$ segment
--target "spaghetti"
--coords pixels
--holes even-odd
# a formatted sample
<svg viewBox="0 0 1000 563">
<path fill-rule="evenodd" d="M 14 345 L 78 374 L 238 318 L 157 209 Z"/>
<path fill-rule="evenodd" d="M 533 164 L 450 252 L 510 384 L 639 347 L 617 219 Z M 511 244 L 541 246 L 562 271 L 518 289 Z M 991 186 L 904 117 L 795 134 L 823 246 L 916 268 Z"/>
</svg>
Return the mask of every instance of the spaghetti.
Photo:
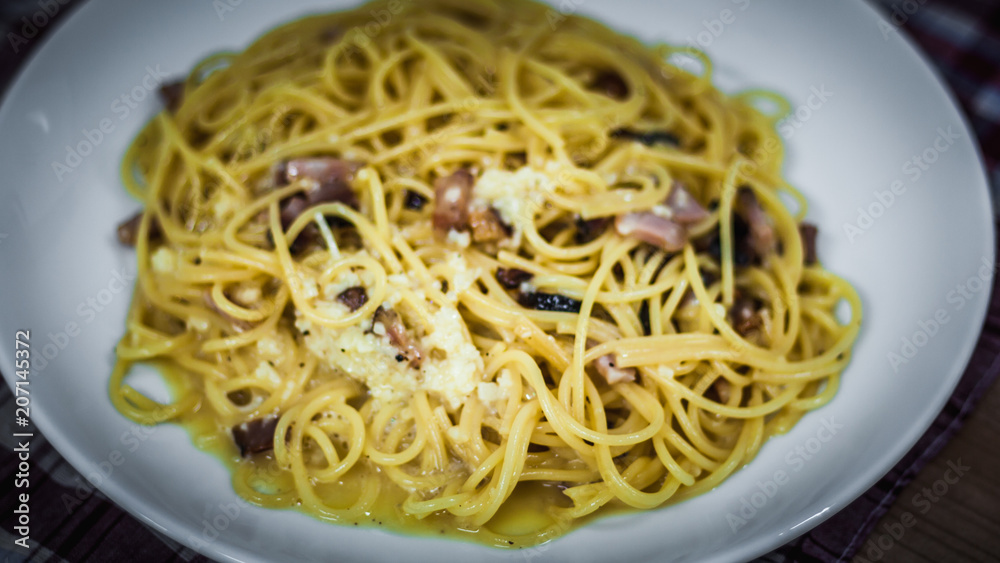
<svg viewBox="0 0 1000 563">
<path fill-rule="evenodd" d="M 212 55 L 170 90 L 172 104 L 149 123 L 124 156 L 123 183 L 145 208 L 123 231 L 137 247 L 138 283 L 109 389 L 116 408 L 135 421 L 189 423 L 199 445 L 225 451 L 237 493 L 262 507 L 297 507 L 334 522 L 392 521 L 418 528 L 475 531 L 479 540 L 502 547 L 537 544 L 565 531 L 590 514 L 626 507 L 649 509 L 710 490 L 754 457 L 763 443 L 833 397 L 860 325 L 862 307 L 852 287 L 816 264 L 803 196 L 781 178 L 782 150 L 774 125 L 786 103 L 764 92 L 724 96 L 711 85 L 711 61 L 695 52 L 703 70 L 695 75 L 668 63 L 683 53 L 670 46 L 647 47 L 585 18 L 562 16 L 531 2 L 436 0 L 418 5 L 382 1 L 347 12 L 311 17 L 274 29 L 242 52 Z M 125 379 L 135 362 L 155 363 L 172 384 L 174 400 L 162 405 L 137 392 Z M 505 517 L 517 505 L 532 507 L 532 518 Z M 844 302 L 851 311 L 846 323 L 836 313 Z M 769 103 L 780 109 L 771 115 L 755 109 Z M 372 25 L 373 12 L 392 15 Z"/>
</svg>

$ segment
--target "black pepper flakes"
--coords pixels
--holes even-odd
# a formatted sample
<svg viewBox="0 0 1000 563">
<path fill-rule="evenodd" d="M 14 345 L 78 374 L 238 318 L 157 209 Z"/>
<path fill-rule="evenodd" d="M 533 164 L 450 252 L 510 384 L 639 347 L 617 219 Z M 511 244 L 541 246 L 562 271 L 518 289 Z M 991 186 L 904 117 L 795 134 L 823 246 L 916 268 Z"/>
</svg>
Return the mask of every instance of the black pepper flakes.
<svg viewBox="0 0 1000 563">
<path fill-rule="evenodd" d="M 541 292 L 536 292 L 532 293 L 521 293 L 518 298 L 518 303 L 523 307 L 543 311 L 579 313 L 582 304 L 581 301 L 558 294 L 553 294 Z"/>
</svg>

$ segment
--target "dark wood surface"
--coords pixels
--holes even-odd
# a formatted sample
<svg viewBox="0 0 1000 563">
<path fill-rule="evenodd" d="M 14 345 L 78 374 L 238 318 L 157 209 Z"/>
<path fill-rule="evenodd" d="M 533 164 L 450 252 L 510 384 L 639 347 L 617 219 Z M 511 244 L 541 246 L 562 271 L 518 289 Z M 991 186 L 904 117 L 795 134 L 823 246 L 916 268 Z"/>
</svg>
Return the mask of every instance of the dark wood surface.
<svg viewBox="0 0 1000 563">
<path fill-rule="evenodd" d="M 887 514 L 881 519 L 854 561 L 858 563 L 881 561 L 886 562 L 1000 562 L 1000 382 L 995 382 L 954 438 L 916 477 L 902 492 Z"/>
</svg>

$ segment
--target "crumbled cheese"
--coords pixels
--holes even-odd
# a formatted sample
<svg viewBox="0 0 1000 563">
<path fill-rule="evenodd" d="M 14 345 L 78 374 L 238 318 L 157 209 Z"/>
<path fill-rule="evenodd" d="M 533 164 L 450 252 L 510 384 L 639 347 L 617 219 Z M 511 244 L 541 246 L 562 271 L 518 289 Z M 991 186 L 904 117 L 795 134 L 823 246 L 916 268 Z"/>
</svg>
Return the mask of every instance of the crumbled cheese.
<svg viewBox="0 0 1000 563">
<path fill-rule="evenodd" d="M 470 267 L 467 260 L 460 253 L 450 253 L 445 263 L 454 272 L 448 282 L 448 297 L 455 301 L 459 294 L 469 289 L 483 273 L 482 269 L 477 267 Z"/>
<path fill-rule="evenodd" d="M 319 296 L 319 291 L 318 284 L 315 278 L 306 268 L 298 268 L 290 277 L 289 282 L 293 284 L 297 282 L 300 286 L 304 297 L 308 300 L 314 299 Z"/>
<path fill-rule="evenodd" d="M 212 208 L 215 217 L 218 219 L 226 218 L 242 207 L 242 203 L 240 198 L 223 190 L 218 193 Z"/>
<path fill-rule="evenodd" d="M 192 316 L 187 319 L 186 324 L 187 327 L 197 332 L 203 333 L 208 331 L 210 327 L 210 322 L 207 318 L 198 316 Z"/>
<path fill-rule="evenodd" d="M 494 403 L 507 400 L 511 395 L 514 382 L 512 375 L 508 369 L 502 369 L 496 378 L 496 382 L 480 382 L 477 387 L 477 396 L 482 403 L 493 408 L 497 407 Z"/>
<path fill-rule="evenodd" d="M 408 362 L 398 359 L 400 351 L 390 343 L 384 326 L 369 319 L 345 328 L 331 328 L 316 324 L 299 314 L 295 325 L 305 336 L 306 347 L 330 367 L 365 384 L 374 398 L 386 402 L 403 400 L 419 389 L 437 395 L 452 410 L 457 409 L 476 388 L 484 368 L 482 357 L 469 336 L 456 306 L 438 303 L 440 307 L 433 311 L 427 327 L 409 327 L 416 334 L 429 331 L 416 341 L 424 356 L 419 370 L 410 366 Z M 409 289 L 423 299 L 423 292 L 415 289 L 419 284 L 406 273 L 387 277 L 386 298 L 381 305 L 390 308 L 400 300 L 400 292 Z M 346 307 L 336 302 L 317 300 L 312 304 L 320 313 L 335 318 L 346 316 L 349 312 Z"/>
<path fill-rule="evenodd" d="M 724 306 L 720 303 L 715 303 L 714 306 L 716 313 L 719 317 L 724 318 L 727 316 L 727 312 Z"/>
<path fill-rule="evenodd" d="M 485 404 L 489 404 L 502 398 L 502 392 L 500 387 L 497 383 L 489 382 L 480 382 L 477 387 L 477 394 L 480 401 Z"/>
<path fill-rule="evenodd" d="M 267 362 L 260 362 L 254 372 L 254 377 L 263 381 L 269 382 L 276 387 L 281 385 L 281 377 L 272 365 Z"/>
<path fill-rule="evenodd" d="M 235 301 L 244 306 L 249 306 L 260 301 L 262 297 L 262 293 L 259 287 L 255 285 L 247 285 L 249 286 L 239 285 L 235 291 L 233 297 Z"/>
<path fill-rule="evenodd" d="M 502 369 L 496 379 L 502 394 L 502 398 L 506 399 L 511 395 L 514 385 L 514 379 L 512 373 L 507 369 Z"/>
<path fill-rule="evenodd" d="M 463 248 L 468 248 L 471 243 L 471 236 L 469 232 L 462 231 L 462 232 L 450 229 L 446 238 L 447 242 L 453 245 Z"/>
<path fill-rule="evenodd" d="M 327 299 L 334 299 L 344 291 L 349 288 L 356 287 L 361 287 L 368 288 L 374 285 L 374 276 L 369 270 L 362 270 L 358 272 L 347 270 L 341 272 L 329 283 L 323 287 L 323 296 Z"/>
<path fill-rule="evenodd" d="M 402 299 L 402 291 L 407 289 L 412 291 L 418 298 L 424 298 L 425 294 L 415 279 L 405 274 L 395 274 L 387 277 L 386 294 L 382 304 L 383 307 L 391 308 L 398 304 Z"/>
<path fill-rule="evenodd" d="M 517 336 L 523 340 L 528 340 L 532 335 L 532 330 L 527 325 L 519 324 L 515 327 L 514 331 Z"/>
<path fill-rule="evenodd" d="M 431 351 L 436 350 L 443 352 L 445 356 L 443 360 L 426 359 L 421 369 L 424 378 L 422 388 L 439 394 L 455 410 L 474 389 L 484 368 L 482 357 L 467 334 L 464 323 L 457 309 L 449 306 L 443 306 L 431 316 L 433 331 L 422 339 L 422 344 L 429 356 Z"/>
<path fill-rule="evenodd" d="M 550 175 L 525 165 L 514 172 L 495 169 L 488 170 L 479 177 L 473 189 L 472 208 L 491 207 L 497 211 L 504 223 L 512 227 L 513 233 L 505 244 L 515 247 L 520 246 L 524 225 L 532 221 L 536 211 L 544 206 L 548 194 L 555 192 L 556 184 Z"/>
<path fill-rule="evenodd" d="M 279 343 L 274 337 L 268 336 L 264 336 L 257 341 L 256 346 L 258 354 L 268 359 L 273 359 L 280 358 L 283 353 L 282 348 Z"/>
<path fill-rule="evenodd" d="M 151 255 L 151 263 L 153 271 L 157 273 L 171 273 L 177 268 L 177 259 L 176 255 L 172 250 L 165 246 L 161 246 Z"/>
<path fill-rule="evenodd" d="M 456 444 L 462 444 L 468 441 L 470 437 L 468 432 L 463 431 L 460 426 L 451 426 L 445 432 L 448 439 Z"/>
</svg>

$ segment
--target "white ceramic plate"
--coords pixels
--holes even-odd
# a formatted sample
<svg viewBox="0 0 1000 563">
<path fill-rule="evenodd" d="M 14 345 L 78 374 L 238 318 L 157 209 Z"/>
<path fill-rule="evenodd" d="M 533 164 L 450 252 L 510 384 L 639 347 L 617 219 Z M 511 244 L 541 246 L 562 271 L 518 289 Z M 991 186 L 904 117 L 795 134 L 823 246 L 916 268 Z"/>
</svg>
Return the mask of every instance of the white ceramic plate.
<svg viewBox="0 0 1000 563">
<path fill-rule="evenodd" d="M 746 559 L 785 543 L 832 515 L 868 488 L 909 449 L 944 404 L 970 356 L 985 313 L 994 252 L 991 205 L 976 146 L 952 99 L 913 48 L 863 2 L 722 0 L 661 2 L 562 0 L 562 11 L 580 11 L 648 40 L 702 44 L 715 61 L 718 81 L 728 91 L 760 86 L 788 96 L 798 116 L 782 126 L 788 146 L 787 177 L 804 191 L 811 204 L 809 218 L 820 225 L 819 253 L 826 266 L 857 285 L 865 305 L 865 323 L 839 393 L 830 405 L 804 418 L 790 434 L 769 441 L 755 460 L 710 494 L 660 510 L 602 520 L 534 551 L 500 551 L 466 543 L 324 524 L 296 512 L 260 510 L 238 501 L 222 463 L 195 448 L 181 429 L 169 425 L 138 432 L 111 406 L 105 389 L 130 297 L 133 252 L 116 244 L 114 226 L 139 206 L 124 193 L 116 172 L 127 143 L 160 106 L 149 90 L 162 76 L 184 74 L 198 59 L 215 50 L 241 48 L 262 32 L 305 13 L 338 9 L 345 0 L 302 0 L 287 2 L 90 0 L 58 29 L 25 67 L 0 109 L 0 166 L 4 172 L 0 204 L 0 332 L 3 375 L 12 381 L 14 331 L 29 328 L 35 358 L 52 357 L 31 378 L 31 416 L 47 437 L 80 472 L 91 477 L 110 498 L 156 529 L 221 560 L 328 561 L 473 559 L 486 562 L 538 556 L 557 561 L 658 560 L 701 561 Z M 908 361 L 892 367 L 891 352 Z M 845 224 L 860 229 L 849 236 Z"/>
</svg>

